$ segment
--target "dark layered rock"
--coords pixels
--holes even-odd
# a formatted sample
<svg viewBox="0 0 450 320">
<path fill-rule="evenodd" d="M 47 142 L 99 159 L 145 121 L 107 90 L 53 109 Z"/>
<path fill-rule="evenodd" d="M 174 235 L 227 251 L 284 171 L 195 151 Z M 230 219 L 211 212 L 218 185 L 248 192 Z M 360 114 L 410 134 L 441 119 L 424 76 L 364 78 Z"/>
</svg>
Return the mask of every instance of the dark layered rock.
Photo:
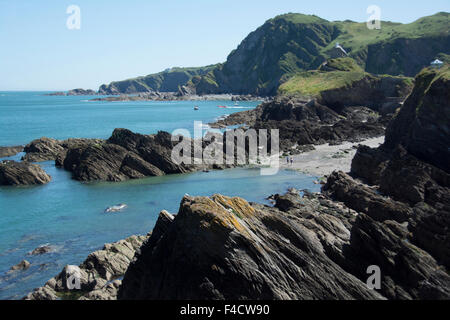
<svg viewBox="0 0 450 320">
<path fill-rule="evenodd" d="M 73 89 L 68 91 L 67 94 L 69 96 L 85 96 L 95 95 L 99 94 L 95 91 L 91 89 L 85 89 L 79 88 L 77 89 Z"/>
<path fill-rule="evenodd" d="M 410 154 L 400 145 L 395 150 L 389 153 L 384 149 L 374 149 L 360 148 L 353 162 L 352 167 L 353 175 L 371 178 L 382 194 L 402 202 L 411 207 L 413 212 L 409 220 L 409 227 L 413 234 L 412 240 L 430 253 L 448 267 L 450 262 L 450 234 L 448 230 L 450 223 L 450 174 L 428 163 L 422 161 Z M 374 154 L 373 161 L 363 161 L 363 154 Z"/>
<path fill-rule="evenodd" d="M 320 94 L 319 102 L 335 110 L 339 110 L 347 106 L 366 106 L 376 111 L 381 111 L 383 107 L 385 114 L 388 107 L 393 111 L 400 106 L 411 91 L 413 84 L 402 77 L 384 76 L 366 75 L 360 80 L 353 83 L 349 86 L 345 86 L 340 88 L 322 91 Z"/>
<path fill-rule="evenodd" d="M 39 139 L 34 140 L 25 146 L 24 151 L 27 154 L 21 160 L 32 162 L 39 162 L 53 160 L 57 157 L 58 153 L 64 150 L 64 149 L 60 144 L 59 140 L 44 137 Z"/>
<path fill-rule="evenodd" d="M 300 196 L 297 190 L 290 190 L 286 195 L 274 195 L 275 207 L 246 202 L 242 199 L 215 195 L 210 198 L 185 196 L 182 200 L 177 216 L 162 210 L 152 233 L 145 237 L 133 237 L 105 247 L 100 251 L 92 253 L 79 267 L 66 266 L 60 274 L 28 295 L 26 299 L 55 299 L 108 300 L 112 299 L 189 300 L 223 299 L 227 300 L 318 299 L 450 299 L 450 277 L 444 266 L 426 249 L 416 242 L 416 233 L 421 234 L 424 230 L 416 231 L 416 210 L 409 215 L 407 224 L 396 212 L 402 210 L 405 205 L 386 199 L 386 205 L 373 205 L 384 200 L 375 191 L 361 185 L 344 173 L 333 173 L 323 195 L 306 192 Z M 366 286 L 368 266 L 378 266 L 381 271 L 381 288 L 377 291 Z M 67 279 L 75 273 L 79 276 L 81 289 L 74 291 L 67 289 Z M 341 190 L 354 195 L 360 200 L 356 206 L 350 197 L 342 197 Z M 124 274 L 123 280 L 112 281 Z M 370 210 L 361 209 L 366 204 Z M 342 199 L 343 203 L 331 200 Z"/>
<path fill-rule="evenodd" d="M 76 139 L 58 140 L 50 138 L 42 137 L 42 138 L 34 140 L 25 146 L 24 151 L 26 154 L 21 160 L 32 162 L 40 162 L 47 161 L 56 160 L 56 165 L 61 167 L 62 163 L 61 160 L 65 158 L 66 153 L 69 148 L 73 148 L 77 146 L 83 146 L 100 143 L 104 140 L 96 139 Z"/>
<path fill-rule="evenodd" d="M 122 180 L 141 178 L 147 176 L 159 176 L 168 173 L 184 173 L 189 171 L 183 165 L 177 166 L 171 162 L 171 153 L 173 145 L 169 134 L 159 133 L 158 135 L 146 136 L 132 133 L 131 131 L 123 129 L 116 129 L 110 139 L 98 145 L 79 146 L 70 148 L 63 163 L 65 169 L 72 172 L 74 179 L 82 181 L 124 181 Z"/>
<path fill-rule="evenodd" d="M 10 147 L 0 147 L 0 158 L 6 157 L 10 157 L 15 155 L 23 151 L 24 146 L 14 146 Z"/>
<path fill-rule="evenodd" d="M 186 155 L 191 157 L 192 164 L 177 164 L 172 159 L 172 150 L 179 143 L 176 138 L 172 142 L 172 135 L 166 132 L 160 132 L 154 135 L 145 135 L 134 133 L 126 129 L 116 129 L 108 140 L 95 144 L 78 144 L 68 148 L 64 160 L 61 160 L 64 168 L 72 173 L 74 179 L 81 181 L 121 181 L 168 174 L 178 174 L 207 169 L 223 169 L 225 165 L 193 164 L 194 158 L 192 154 Z M 192 140 L 186 138 L 182 143 L 187 143 L 189 147 L 193 150 Z M 210 142 L 204 144 L 203 148 L 212 143 L 221 143 L 219 142 Z M 222 148 L 222 144 L 218 147 Z"/>
<path fill-rule="evenodd" d="M 52 246 L 48 245 L 43 245 L 36 248 L 29 253 L 29 255 L 41 255 L 52 252 L 55 249 Z"/>
<path fill-rule="evenodd" d="M 229 198 L 218 195 L 209 198 L 184 196 L 178 214 L 145 243 L 128 269 L 118 295 L 120 299 L 373 299 L 381 298 L 396 299 L 450 299 L 450 277 L 448 273 L 450 252 L 450 185 L 449 173 L 433 151 L 439 143 L 444 143 L 444 150 L 448 150 L 448 132 L 443 131 L 438 138 L 432 130 L 419 138 L 424 149 L 429 151 L 418 154 L 414 150 L 415 137 L 406 122 L 402 122 L 402 110 L 396 119 L 405 130 L 398 131 L 392 124 L 390 141 L 378 149 L 360 147 L 352 167 L 353 177 L 338 171 L 328 176 L 321 196 L 306 194 L 302 197 L 295 191 L 271 197 L 275 202 L 274 207 L 250 204 L 239 198 Z M 415 124 L 425 126 L 427 118 L 437 121 L 437 114 L 446 114 L 448 107 L 447 91 L 443 91 L 441 86 L 430 97 L 430 101 L 440 101 L 439 108 L 430 109 L 436 116 L 430 114 Z M 368 290 L 364 283 L 368 279 L 367 268 L 375 265 L 381 270 L 381 288 L 376 291 Z M 415 92 L 410 98 L 426 96 L 427 86 L 423 87 L 418 79 Z M 428 129 L 446 128 L 429 121 Z M 280 114 L 274 125 L 286 122 Z M 349 118 L 332 124 L 346 123 L 351 126 Z M 289 108 L 285 111 L 291 117 L 295 116 Z M 358 178 L 373 185 L 363 185 Z M 304 134 L 309 140 L 315 136 Z M 421 113 L 416 107 L 416 116 Z"/>
<path fill-rule="evenodd" d="M 382 299 L 381 295 L 367 288 L 365 284 L 342 269 L 326 255 L 325 244 L 334 243 L 338 247 L 349 240 L 349 234 L 342 223 L 332 216 L 322 219 L 322 223 L 290 215 L 276 209 L 257 205 L 251 205 L 242 199 L 216 195 L 211 198 L 184 196 L 178 214 L 165 232 L 154 233 L 141 248 L 140 252 L 127 270 L 119 292 L 119 299 L 306 299 Z"/>
<path fill-rule="evenodd" d="M 0 185 L 11 185 L 15 186 L 22 185 L 40 185 L 45 184 L 51 181 L 51 177 L 38 165 L 29 163 L 10 161 L 5 161 L 0 163 Z"/>
<path fill-rule="evenodd" d="M 23 271 L 29 269 L 29 268 L 31 264 L 26 260 L 22 260 L 21 262 L 16 265 L 11 267 L 10 270 L 10 272 Z"/>
<path fill-rule="evenodd" d="M 255 109 L 234 114 L 211 125 L 213 127 L 223 127 L 242 124 L 254 129 L 279 129 L 280 149 L 286 152 L 296 152 L 292 149 L 301 146 L 319 145 L 327 143 L 334 144 L 339 144 L 345 141 L 357 142 L 384 135 L 385 128 L 391 117 L 387 116 L 382 116 L 367 107 L 348 107 L 342 108 L 337 112 L 328 107 L 321 104 L 314 100 L 307 101 L 297 98 L 280 97 L 269 102 L 264 103 Z"/>
<path fill-rule="evenodd" d="M 347 175 L 341 172 L 334 172 L 327 178 L 327 182 L 323 188 L 323 192 L 332 198 L 344 202 L 346 206 L 358 212 L 366 214 L 376 221 L 393 220 L 402 223 L 407 221 L 411 215 L 411 208 L 407 205 L 401 202 L 397 202 L 377 194 L 375 190 L 369 188 L 355 181 Z"/>
<path fill-rule="evenodd" d="M 83 300 L 115 300 L 117 296 L 117 292 L 121 282 L 118 278 L 122 277 L 134 256 L 136 251 L 149 236 L 133 236 L 126 239 L 110 244 L 106 244 L 102 250 L 91 253 L 83 263 L 79 266 L 65 266 L 61 273 L 51 279 L 42 287 L 36 289 L 24 298 L 26 300 L 72 300 L 76 299 Z M 70 288 L 69 285 L 75 285 L 74 277 L 79 278 L 79 290 L 75 287 Z"/>
<path fill-rule="evenodd" d="M 351 239 L 350 244 L 345 250 L 345 255 L 349 258 L 342 266 L 357 276 L 366 277 L 366 263 L 379 266 L 382 273 L 381 293 L 389 299 L 412 299 L 419 300 L 450 299 L 450 277 L 443 266 L 439 263 L 428 253 L 418 246 L 410 242 L 409 229 L 403 225 L 391 220 L 376 221 L 365 215 L 359 215 L 351 232 Z"/>
<path fill-rule="evenodd" d="M 416 78 L 416 85 L 413 91 L 396 117 L 387 129 L 385 146 L 389 149 L 393 149 L 400 144 L 404 146 L 408 152 L 420 159 L 436 166 L 450 173 L 450 110 L 449 106 L 450 96 L 450 74 L 449 67 L 447 66 L 440 70 L 432 69 L 424 69 Z"/>
<path fill-rule="evenodd" d="M 365 215 L 359 215 L 352 230 L 352 240 L 347 253 L 357 261 L 370 258 L 387 272 L 384 284 L 386 297 L 397 299 L 448 299 L 450 288 L 447 271 L 450 265 L 450 173 L 447 166 L 448 156 L 445 152 L 450 148 L 449 132 L 445 124 L 450 106 L 448 96 L 448 75 L 445 70 L 425 70 L 418 75 L 413 92 L 388 129 L 386 143 L 377 149 L 360 146 L 352 164 L 352 176 L 372 184 L 370 188 L 359 183 L 344 173 L 333 173 L 328 179 L 324 192 L 335 200 L 339 201 Z M 347 265 L 346 269 L 357 275 L 364 273 L 356 261 Z"/>
</svg>

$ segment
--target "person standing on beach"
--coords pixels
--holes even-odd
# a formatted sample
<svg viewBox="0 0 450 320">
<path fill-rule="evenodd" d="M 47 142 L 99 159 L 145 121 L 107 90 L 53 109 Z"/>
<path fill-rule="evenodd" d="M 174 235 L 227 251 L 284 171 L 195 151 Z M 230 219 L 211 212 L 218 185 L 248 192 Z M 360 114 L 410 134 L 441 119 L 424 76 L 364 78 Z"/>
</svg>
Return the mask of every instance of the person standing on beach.
<svg viewBox="0 0 450 320">
<path fill-rule="evenodd" d="M 292 165 L 293 165 L 294 160 L 292 156 L 290 159 L 291 166 Z"/>
<path fill-rule="evenodd" d="M 289 164 L 290 160 L 289 155 L 287 158 L 286 156 L 287 164 Z"/>
</svg>

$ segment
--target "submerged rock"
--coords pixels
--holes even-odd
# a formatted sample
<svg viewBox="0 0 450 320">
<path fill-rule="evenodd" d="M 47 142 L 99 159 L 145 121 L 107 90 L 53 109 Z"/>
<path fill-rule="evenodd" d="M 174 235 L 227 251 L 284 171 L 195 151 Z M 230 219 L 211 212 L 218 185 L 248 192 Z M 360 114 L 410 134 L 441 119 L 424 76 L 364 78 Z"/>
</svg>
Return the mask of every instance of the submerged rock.
<svg viewBox="0 0 450 320">
<path fill-rule="evenodd" d="M 53 251 L 54 249 L 55 248 L 49 245 L 43 245 L 36 248 L 28 254 L 33 255 L 40 255 L 48 253 Z"/>
<path fill-rule="evenodd" d="M 21 185 L 38 185 L 45 184 L 51 181 L 51 177 L 38 165 L 25 162 L 8 161 L 0 162 L 0 185 L 12 185 L 16 186 Z"/>
<path fill-rule="evenodd" d="M 14 146 L 10 147 L 0 147 L 0 158 L 6 157 L 10 157 L 15 155 L 23 151 L 24 146 Z"/>
<path fill-rule="evenodd" d="M 22 260 L 21 262 L 14 266 L 10 268 L 10 272 L 21 271 L 27 270 L 32 265 L 26 260 Z"/>
</svg>

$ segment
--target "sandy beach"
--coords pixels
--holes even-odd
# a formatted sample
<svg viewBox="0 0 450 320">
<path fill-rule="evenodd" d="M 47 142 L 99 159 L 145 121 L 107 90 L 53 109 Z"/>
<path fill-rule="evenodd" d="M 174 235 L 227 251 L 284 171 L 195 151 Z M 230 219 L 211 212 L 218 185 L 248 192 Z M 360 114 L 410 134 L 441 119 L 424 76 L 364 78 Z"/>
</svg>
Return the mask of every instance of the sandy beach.
<svg viewBox="0 0 450 320">
<path fill-rule="evenodd" d="M 345 172 L 349 172 L 351 168 L 351 162 L 356 153 L 356 147 L 359 145 L 366 145 L 370 147 L 377 147 L 384 143 L 385 136 L 381 137 L 369 139 L 362 142 L 356 143 L 347 142 L 341 145 L 334 146 L 324 145 L 315 146 L 316 150 L 291 157 L 294 159 L 293 164 L 287 163 L 287 156 L 281 160 L 281 168 L 297 170 L 304 173 L 322 177 L 322 176 L 327 175 L 337 170 Z"/>
</svg>

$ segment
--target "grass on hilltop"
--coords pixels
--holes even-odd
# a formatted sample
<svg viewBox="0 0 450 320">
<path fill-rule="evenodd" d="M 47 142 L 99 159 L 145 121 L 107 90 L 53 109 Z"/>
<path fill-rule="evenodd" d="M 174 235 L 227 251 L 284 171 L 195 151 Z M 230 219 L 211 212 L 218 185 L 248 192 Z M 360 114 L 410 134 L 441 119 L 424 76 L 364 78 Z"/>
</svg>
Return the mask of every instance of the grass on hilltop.
<svg viewBox="0 0 450 320">
<path fill-rule="evenodd" d="M 306 97 L 315 97 L 323 91 L 344 87 L 350 85 L 354 82 L 363 79 L 367 74 L 363 72 L 359 72 L 351 71 L 353 72 L 337 71 L 330 72 L 312 71 L 308 71 L 297 74 L 284 83 L 279 88 L 278 93 L 282 95 L 298 95 Z"/>
</svg>

